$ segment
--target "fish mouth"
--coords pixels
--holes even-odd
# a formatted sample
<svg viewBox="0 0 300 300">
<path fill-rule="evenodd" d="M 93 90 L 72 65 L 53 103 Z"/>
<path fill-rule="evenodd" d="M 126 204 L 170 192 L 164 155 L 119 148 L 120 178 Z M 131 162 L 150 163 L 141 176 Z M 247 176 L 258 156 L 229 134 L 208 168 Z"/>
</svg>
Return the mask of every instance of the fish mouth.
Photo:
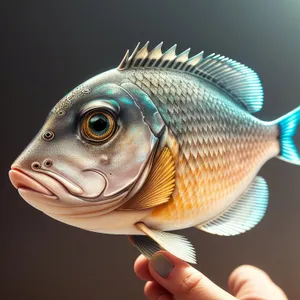
<svg viewBox="0 0 300 300">
<path fill-rule="evenodd" d="M 12 166 L 11 170 L 9 172 L 9 177 L 13 185 L 18 191 L 22 198 L 31 205 L 40 210 L 48 210 L 49 206 L 54 207 L 60 207 L 73 210 L 91 207 L 98 207 L 101 205 L 103 213 L 110 208 L 112 203 L 115 205 L 123 201 L 128 191 L 126 191 L 105 199 L 106 200 L 92 202 L 90 198 L 86 198 L 81 195 L 75 195 L 71 193 L 68 188 L 58 179 L 58 176 L 54 177 L 42 172 L 35 173 Z M 63 180 L 64 183 L 67 180 Z"/>
<path fill-rule="evenodd" d="M 20 170 L 21 169 L 12 168 L 9 172 L 9 177 L 14 187 L 20 192 L 24 191 L 31 192 L 32 192 L 46 196 L 55 196 L 52 192 L 38 181 L 32 177 Z"/>
<path fill-rule="evenodd" d="M 29 171 L 13 167 L 9 172 L 9 177 L 13 185 L 18 191 L 21 197 L 29 204 L 35 208 L 43 212 L 47 215 L 62 222 L 81 228 L 86 228 L 79 223 L 86 218 L 86 220 L 92 220 L 113 210 L 122 205 L 125 199 L 125 194 L 123 193 L 117 196 L 111 204 L 111 200 L 106 203 L 100 202 L 87 202 L 77 196 L 70 194 L 66 187 L 56 179 L 46 174 L 41 173 L 33 174 Z"/>
</svg>

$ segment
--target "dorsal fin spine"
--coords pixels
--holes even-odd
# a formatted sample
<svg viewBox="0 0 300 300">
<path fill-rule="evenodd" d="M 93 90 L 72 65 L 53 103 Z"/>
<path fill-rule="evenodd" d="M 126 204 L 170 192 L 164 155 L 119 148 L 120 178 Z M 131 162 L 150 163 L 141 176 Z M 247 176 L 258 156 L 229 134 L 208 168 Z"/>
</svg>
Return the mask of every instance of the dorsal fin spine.
<svg viewBox="0 0 300 300">
<path fill-rule="evenodd" d="M 190 50 L 190 48 L 187 49 L 178 55 L 176 59 L 174 60 L 174 64 L 171 66 L 174 68 L 181 70 L 181 69 L 184 64 L 188 59 Z M 176 64 L 179 63 L 179 64 L 177 67 Z"/>
<path fill-rule="evenodd" d="M 142 63 L 145 58 L 147 58 L 148 54 L 149 54 L 148 51 L 148 46 L 149 42 L 150 41 L 146 42 L 144 46 L 137 52 L 133 60 L 133 65 L 136 65 L 136 67 L 139 67 Z M 137 65 L 136 62 L 138 61 L 139 61 Z"/>
<path fill-rule="evenodd" d="M 159 68 L 163 66 L 164 64 L 164 68 L 168 68 L 168 66 L 176 57 L 176 49 L 177 45 L 176 44 L 169 49 L 161 56 L 161 60 L 158 66 L 157 67 Z"/>
<path fill-rule="evenodd" d="M 162 53 L 161 49 L 163 42 L 162 42 L 159 44 L 149 53 L 147 63 L 146 61 L 145 67 L 148 67 L 150 65 L 151 61 L 155 59 L 157 60 L 161 58 L 162 57 Z"/>
<path fill-rule="evenodd" d="M 130 57 L 129 56 L 129 60 L 132 60 L 136 54 L 139 48 L 140 44 L 140 42 L 138 42 L 138 43 L 134 49 Z"/>
<path fill-rule="evenodd" d="M 122 66 L 126 65 L 128 61 L 129 55 L 129 50 L 128 48 L 119 66 L 118 65 L 118 69 L 122 70 L 123 68 Z"/>
<path fill-rule="evenodd" d="M 124 67 L 123 69 L 127 69 L 128 68 L 132 65 L 133 61 L 133 59 L 135 56 L 139 48 L 140 44 L 140 42 L 138 42 L 138 43 L 130 56 L 127 61 L 127 63 Z"/>
</svg>

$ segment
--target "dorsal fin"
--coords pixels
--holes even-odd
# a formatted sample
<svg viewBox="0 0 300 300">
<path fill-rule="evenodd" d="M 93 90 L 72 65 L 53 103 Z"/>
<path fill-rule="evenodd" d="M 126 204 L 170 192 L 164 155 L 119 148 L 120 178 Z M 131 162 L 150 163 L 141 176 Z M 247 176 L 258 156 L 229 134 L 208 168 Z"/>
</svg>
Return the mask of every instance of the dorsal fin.
<svg viewBox="0 0 300 300">
<path fill-rule="evenodd" d="M 133 52 L 130 57 L 128 50 L 117 69 L 122 70 L 134 68 L 146 68 L 169 69 L 185 72 L 204 79 L 219 87 L 233 98 L 241 103 L 251 113 L 259 111 L 263 105 L 263 89 L 258 75 L 251 69 L 246 66 L 226 57 L 220 55 L 212 54 L 204 58 L 203 51 L 189 59 L 189 48 L 176 56 L 176 44 L 163 53 L 161 50 L 162 42 L 149 52 L 148 47 L 149 41 L 143 47 L 139 49 L 139 43 Z"/>
</svg>

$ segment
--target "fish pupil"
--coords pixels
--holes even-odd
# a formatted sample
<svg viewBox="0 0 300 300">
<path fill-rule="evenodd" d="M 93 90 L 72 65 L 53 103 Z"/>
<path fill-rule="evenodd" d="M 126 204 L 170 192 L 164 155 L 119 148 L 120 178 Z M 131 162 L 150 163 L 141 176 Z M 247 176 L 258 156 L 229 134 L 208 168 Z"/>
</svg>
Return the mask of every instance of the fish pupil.
<svg viewBox="0 0 300 300">
<path fill-rule="evenodd" d="M 99 135 L 103 134 L 108 130 L 109 126 L 109 121 L 107 117 L 105 115 L 101 114 L 96 114 L 90 118 L 89 122 L 89 126 L 93 133 Z"/>
</svg>

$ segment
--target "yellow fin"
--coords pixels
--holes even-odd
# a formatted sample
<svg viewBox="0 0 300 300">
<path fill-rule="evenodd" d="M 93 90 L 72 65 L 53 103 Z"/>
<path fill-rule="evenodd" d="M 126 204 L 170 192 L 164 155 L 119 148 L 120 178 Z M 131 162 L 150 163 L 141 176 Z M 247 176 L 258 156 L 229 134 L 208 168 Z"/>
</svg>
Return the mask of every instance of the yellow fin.
<svg viewBox="0 0 300 300">
<path fill-rule="evenodd" d="M 141 190 L 126 203 L 120 209 L 127 210 L 131 209 L 140 210 L 146 209 L 154 207 L 169 201 L 171 195 L 175 187 L 175 163 L 169 148 L 165 147 L 157 160 L 151 170 Z"/>
</svg>

